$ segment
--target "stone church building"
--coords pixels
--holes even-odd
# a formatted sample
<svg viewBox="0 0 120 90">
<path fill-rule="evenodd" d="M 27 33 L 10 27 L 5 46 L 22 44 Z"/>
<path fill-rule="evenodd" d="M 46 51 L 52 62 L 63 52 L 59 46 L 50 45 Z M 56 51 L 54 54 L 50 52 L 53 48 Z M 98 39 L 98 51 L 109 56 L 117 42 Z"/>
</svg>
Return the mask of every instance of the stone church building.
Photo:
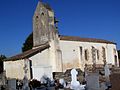
<svg viewBox="0 0 120 90">
<path fill-rule="evenodd" d="M 24 68 L 27 67 L 27 73 L 28 79 L 31 79 L 32 78 L 40 80 L 40 79 L 43 75 L 47 75 L 48 77 L 52 78 L 52 73 L 55 72 L 64 72 L 68 69 L 75 68 L 79 68 L 84 71 L 85 64 L 92 66 L 93 63 L 96 63 L 96 66 L 99 67 L 103 65 L 105 60 L 108 63 L 106 64 L 118 66 L 118 56 L 116 47 L 116 43 L 110 41 L 99 39 L 88 38 L 84 38 L 73 36 L 69 36 L 59 35 L 57 27 L 57 21 L 54 15 L 54 12 L 51 7 L 47 4 L 43 3 L 39 1 L 36 8 L 33 18 L 33 45 L 34 45 L 32 49 L 22 53 L 9 58 L 4 62 L 4 70 L 5 68 L 7 78 L 12 78 L 23 79 L 25 71 Z"/>
</svg>

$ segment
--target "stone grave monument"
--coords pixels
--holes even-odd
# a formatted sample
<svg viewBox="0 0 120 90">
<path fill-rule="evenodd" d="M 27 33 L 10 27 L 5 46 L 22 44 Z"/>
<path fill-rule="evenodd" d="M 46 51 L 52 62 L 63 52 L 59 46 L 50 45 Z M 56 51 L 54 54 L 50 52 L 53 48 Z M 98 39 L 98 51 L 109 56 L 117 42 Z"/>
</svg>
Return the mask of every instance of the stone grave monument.
<svg viewBox="0 0 120 90">
<path fill-rule="evenodd" d="M 16 90 L 16 79 L 10 79 L 9 81 L 8 79 L 8 84 L 9 90 Z"/>
<path fill-rule="evenodd" d="M 110 80 L 109 76 L 110 78 L 110 72 L 108 64 L 105 64 L 104 69 L 105 73 L 105 77 L 106 85 L 107 87 L 111 86 Z"/>
<path fill-rule="evenodd" d="M 100 90 L 99 81 L 99 74 L 97 73 L 90 73 L 86 76 L 86 80 L 87 86 L 86 85 L 87 89 L 88 90 Z"/>
<path fill-rule="evenodd" d="M 77 81 L 77 77 L 78 73 L 76 70 L 77 69 L 72 69 L 71 72 L 71 80 L 72 78 L 71 85 L 71 89 L 76 90 L 85 90 L 84 86 L 85 88 L 85 85 L 80 85 L 79 81 Z"/>
<path fill-rule="evenodd" d="M 28 79 L 27 75 L 28 71 L 28 61 L 30 60 L 26 59 L 24 61 L 24 72 L 23 85 L 23 90 L 29 90 Z"/>
<path fill-rule="evenodd" d="M 71 80 L 72 78 L 71 85 L 71 89 L 78 90 L 79 90 L 80 82 L 79 84 L 79 80 L 78 82 L 77 79 L 78 71 L 77 73 L 76 69 L 72 69 L 71 72 Z"/>
</svg>

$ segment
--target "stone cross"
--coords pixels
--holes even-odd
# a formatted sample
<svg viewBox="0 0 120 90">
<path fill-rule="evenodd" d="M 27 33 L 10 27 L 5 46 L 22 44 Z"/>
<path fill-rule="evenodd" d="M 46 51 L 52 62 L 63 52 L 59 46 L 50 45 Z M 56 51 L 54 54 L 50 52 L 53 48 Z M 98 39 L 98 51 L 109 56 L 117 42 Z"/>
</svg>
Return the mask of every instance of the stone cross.
<svg viewBox="0 0 120 90">
<path fill-rule="evenodd" d="M 27 72 L 28 74 L 28 61 L 30 60 L 26 59 L 24 61 L 24 72 L 23 85 L 23 90 L 29 90 L 28 81 Z"/>
<path fill-rule="evenodd" d="M 110 77 L 109 79 L 110 73 L 110 72 L 108 64 L 106 63 L 104 67 L 105 74 L 106 84 L 107 87 L 111 85 L 110 82 Z"/>
<path fill-rule="evenodd" d="M 76 70 L 77 69 L 73 69 L 72 68 L 71 73 L 72 79 L 71 77 L 72 81 L 77 81 L 77 77 L 78 73 Z"/>
<path fill-rule="evenodd" d="M 79 80 L 78 82 L 77 79 L 78 71 L 77 73 L 76 69 L 72 69 L 71 72 L 71 80 L 72 78 L 71 85 L 71 89 L 78 90 L 79 90 L 80 86 Z"/>
<path fill-rule="evenodd" d="M 86 78 L 88 74 L 88 70 L 89 72 L 87 64 L 85 64 L 84 72 L 85 76 L 84 77 L 86 82 Z"/>
</svg>

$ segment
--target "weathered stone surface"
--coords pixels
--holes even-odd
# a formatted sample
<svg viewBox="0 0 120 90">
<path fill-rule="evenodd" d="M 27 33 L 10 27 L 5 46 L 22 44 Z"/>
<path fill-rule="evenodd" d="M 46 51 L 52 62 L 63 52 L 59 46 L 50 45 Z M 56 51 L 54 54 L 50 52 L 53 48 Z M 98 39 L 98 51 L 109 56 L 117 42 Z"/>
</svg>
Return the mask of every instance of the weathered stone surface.
<svg viewBox="0 0 120 90">
<path fill-rule="evenodd" d="M 3 85 L 7 84 L 6 83 L 5 72 L 4 72 L 0 74 L 0 86 Z"/>
<path fill-rule="evenodd" d="M 16 79 L 12 79 L 8 80 L 8 86 L 10 90 L 16 90 Z"/>
<path fill-rule="evenodd" d="M 97 73 L 90 73 L 90 74 L 86 76 L 87 88 L 87 90 L 99 90 L 100 89 L 99 82 L 99 74 Z"/>
<path fill-rule="evenodd" d="M 50 27 L 55 24 L 53 23 L 54 21 L 54 14 L 51 9 L 48 9 L 44 3 L 40 2 L 39 1 L 35 12 L 33 18 L 33 44 L 34 46 L 38 46 L 43 44 L 49 41 L 50 39 L 50 30 L 51 32 L 50 28 L 51 29 Z"/>
</svg>

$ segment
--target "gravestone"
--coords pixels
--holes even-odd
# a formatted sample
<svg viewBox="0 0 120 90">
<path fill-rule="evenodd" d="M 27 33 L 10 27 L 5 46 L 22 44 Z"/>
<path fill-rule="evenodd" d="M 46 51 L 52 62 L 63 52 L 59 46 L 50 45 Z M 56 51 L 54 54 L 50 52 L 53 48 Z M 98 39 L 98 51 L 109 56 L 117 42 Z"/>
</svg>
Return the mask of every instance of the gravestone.
<svg viewBox="0 0 120 90">
<path fill-rule="evenodd" d="M 99 74 L 97 73 L 89 73 L 86 77 L 87 86 L 87 90 L 100 90 L 99 81 Z"/>
<path fill-rule="evenodd" d="M 72 69 L 71 72 L 71 80 L 72 78 L 71 85 L 71 89 L 78 90 L 79 90 L 80 84 L 78 80 L 77 82 L 77 78 L 78 72 L 75 70 L 77 69 Z"/>
<path fill-rule="evenodd" d="M 110 77 L 110 72 L 108 64 L 105 64 L 104 70 L 105 72 L 105 77 L 106 85 L 107 87 L 111 86 L 110 80 L 109 75 Z"/>
<path fill-rule="evenodd" d="M 71 83 L 71 87 L 70 88 L 74 90 L 85 90 L 85 85 L 81 85 L 79 82 L 78 80 L 77 82 L 77 78 L 78 72 L 77 73 L 76 69 L 72 69 L 71 72 L 71 79 L 72 79 Z"/>
<path fill-rule="evenodd" d="M 29 61 L 30 60 L 26 59 L 24 61 L 24 72 L 23 85 L 23 90 L 29 90 L 28 81 L 28 76 L 27 78 L 28 71 L 28 67 Z"/>
<path fill-rule="evenodd" d="M 8 79 L 8 84 L 9 90 L 16 90 L 16 79 L 10 79 L 9 81 Z"/>
</svg>

